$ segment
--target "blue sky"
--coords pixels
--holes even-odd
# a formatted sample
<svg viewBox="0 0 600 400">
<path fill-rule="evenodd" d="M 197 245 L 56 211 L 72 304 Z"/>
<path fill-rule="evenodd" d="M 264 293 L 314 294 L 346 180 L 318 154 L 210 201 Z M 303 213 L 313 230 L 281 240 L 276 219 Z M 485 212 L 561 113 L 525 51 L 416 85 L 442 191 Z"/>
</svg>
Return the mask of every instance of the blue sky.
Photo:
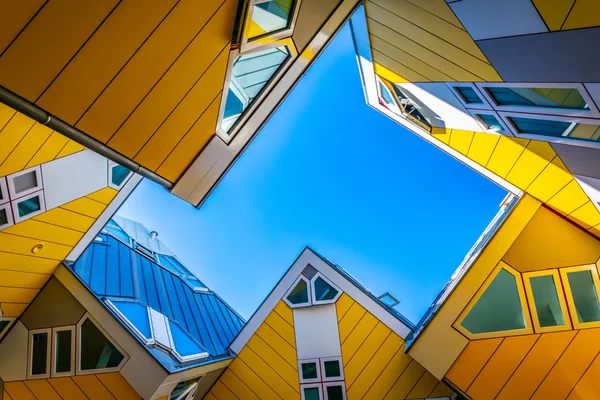
<svg viewBox="0 0 600 400">
<path fill-rule="evenodd" d="M 216 291 L 244 317 L 249 318 L 301 251 L 307 245 L 344 268 L 376 294 L 389 291 L 402 302 L 396 308 L 414 323 L 418 320 L 497 211 L 506 191 L 366 105 L 349 28 L 345 26 L 276 112 L 199 211 L 150 181 L 143 181 L 121 208 L 119 214 L 139 221 L 152 230 L 212 289 Z"/>
</svg>

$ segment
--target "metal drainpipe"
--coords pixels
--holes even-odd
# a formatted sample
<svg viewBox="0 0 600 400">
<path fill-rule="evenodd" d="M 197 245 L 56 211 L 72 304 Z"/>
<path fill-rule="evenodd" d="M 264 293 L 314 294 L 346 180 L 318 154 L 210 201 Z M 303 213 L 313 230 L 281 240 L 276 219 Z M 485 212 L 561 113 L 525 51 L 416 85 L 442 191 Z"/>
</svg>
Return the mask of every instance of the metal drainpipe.
<svg viewBox="0 0 600 400">
<path fill-rule="evenodd" d="M 59 133 L 95 152 L 127 168 L 132 171 L 157 183 L 170 190 L 173 186 L 173 183 L 140 165 L 87 134 L 52 115 L 18 95 L 0 86 L 0 101 L 8 106 Z"/>
</svg>

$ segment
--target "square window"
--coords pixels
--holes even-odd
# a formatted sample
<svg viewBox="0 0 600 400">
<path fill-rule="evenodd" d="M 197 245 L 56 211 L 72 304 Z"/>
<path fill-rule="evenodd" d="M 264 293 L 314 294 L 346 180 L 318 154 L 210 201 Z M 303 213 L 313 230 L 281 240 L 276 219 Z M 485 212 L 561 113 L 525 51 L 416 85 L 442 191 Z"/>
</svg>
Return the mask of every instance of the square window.
<svg viewBox="0 0 600 400">
<path fill-rule="evenodd" d="M 323 396 L 322 387 L 320 383 L 313 383 L 315 384 L 302 385 L 300 386 L 301 390 L 301 400 L 322 400 Z"/>
<path fill-rule="evenodd" d="M 335 360 L 330 360 L 332 361 L 324 361 L 324 367 L 325 377 L 328 378 L 340 377 L 341 375 L 340 365 L 339 361 Z"/>
<path fill-rule="evenodd" d="M 117 187 L 120 187 L 129 175 L 131 171 L 125 167 L 118 164 L 114 164 L 111 168 L 111 184 Z"/>
<path fill-rule="evenodd" d="M 0 209 L 0 226 L 2 226 L 8 224 L 8 216 L 7 211 L 4 207 L 4 209 Z"/>
<path fill-rule="evenodd" d="M 0 189 L 3 193 L 2 195 L 3 199 L 1 201 L 9 200 L 8 197 L 13 201 L 19 198 L 21 198 L 39 190 L 43 187 L 42 182 L 40 165 L 27 170 L 18 172 L 11 175 L 7 176 L 6 181 L 8 185 L 8 193 L 1 189 L 5 185 L 0 184 Z"/>
<path fill-rule="evenodd" d="M 344 400 L 343 389 L 341 385 L 337 385 L 333 386 L 328 386 L 326 387 L 327 399 L 330 400 Z"/>
<path fill-rule="evenodd" d="M 13 178 L 13 184 L 14 190 L 17 195 L 29 190 L 36 188 L 38 186 L 38 182 L 36 172 L 35 170 L 17 176 Z"/>
<path fill-rule="evenodd" d="M 470 104 L 482 104 L 484 103 L 476 92 L 474 88 L 466 86 L 465 87 L 459 86 L 461 87 L 455 87 L 455 89 L 460 95 L 465 102 L 465 103 Z"/>
<path fill-rule="evenodd" d="M 318 376 L 317 365 L 314 361 L 309 363 L 302 363 L 301 365 L 302 375 L 302 380 L 318 379 Z"/>
<path fill-rule="evenodd" d="M 21 218 L 41 210 L 40 198 L 39 196 L 35 196 L 17 203 L 17 208 L 20 219 Z"/>
</svg>

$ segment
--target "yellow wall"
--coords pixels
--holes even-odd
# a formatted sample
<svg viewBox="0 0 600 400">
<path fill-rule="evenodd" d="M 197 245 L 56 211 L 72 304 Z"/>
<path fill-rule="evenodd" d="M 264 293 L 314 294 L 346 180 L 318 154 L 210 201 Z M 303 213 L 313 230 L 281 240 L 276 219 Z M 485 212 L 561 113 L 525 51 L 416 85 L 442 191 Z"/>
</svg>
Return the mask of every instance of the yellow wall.
<svg viewBox="0 0 600 400">
<path fill-rule="evenodd" d="M 0 63 L 0 84 L 143 165 L 174 182 L 215 133 L 218 104 L 223 87 L 238 0 L 148 0 L 141 9 L 137 0 L 100 0 L 96 1 L 60 0 L 8 0 L 1 5 L 0 20 L 4 29 L 0 33 L 0 49 L 4 51 Z M 21 117 L 7 135 L 0 132 L 0 170 L 10 171 L 26 162 L 42 162 L 61 153 L 76 151 L 78 144 L 67 144 L 67 139 Z M 7 152 L 15 153 L 3 167 Z M 5 113 L 0 110 L 0 128 Z"/>
<path fill-rule="evenodd" d="M 4 383 L 4 400 L 101 400 L 141 400 L 141 398 L 137 393 L 122 376 L 120 373 L 108 373 L 104 374 L 88 375 L 68 377 L 9 382 Z"/>
<path fill-rule="evenodd" d="M 348 400 L 359 399 L 420 399 L 430 397 L 450 396 L 452 392 L 448 387 L 430 374 L 420 364 L 405 353 L 405 343 L 403 339 L 392 331 L 352 298 L 344 293 L 336 303 L 336 307 L 342 352 L 342 356 L 347 394 Z"/>
<path fill-rule="evenodd" d="M 535 6 L 548 27 L 552 31 L 566 30 L 573 29 L 600 26 L 600 2 L 593 0 L 532 0 Z"/>
<path fill-rule="evenodd" d="M 0 306 L 4 315 L 8 317 L 19 317 L 42 287 L 48 280 L 55 269 L 67 256 L 112 200 L 118 192 L 111 188 L 105 188 L 24 221 L 0 231 Z M 32 248 L 41 243 L 44 249 L 38 253 L 32 253 Z"/>
<path fill-rule="evenodd" d="M 365 4 L 372 54 L 376 72 L 394 82 L 403 81 L 416 82 L 439 81 L 501 81 L 501 78 L 460 23 L 444 0 L 430 0 L 426 2 L 413 0 L 367 0 Z"/>
</svg>

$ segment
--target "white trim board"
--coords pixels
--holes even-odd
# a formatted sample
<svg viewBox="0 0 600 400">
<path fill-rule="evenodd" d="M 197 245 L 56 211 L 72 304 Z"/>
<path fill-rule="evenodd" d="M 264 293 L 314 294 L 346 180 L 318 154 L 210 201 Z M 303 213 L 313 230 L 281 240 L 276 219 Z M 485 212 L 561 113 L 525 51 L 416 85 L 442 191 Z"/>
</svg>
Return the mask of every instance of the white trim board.
<svg viewBox="0 0 600 400">
<path fill-rule="evenodd" d="M 308 263 L 320 272 L 329 280 L 356 301 L 388 327 L 404 339 L 411 333 L 411 329 L 363 291 L 309 248 L 305 248 L 290 268 L 250 319 L 234 340 L 230 347 L 235 353 L 239 353 L 278 303 L 284 296 L 290 287 L 296 280 Z"/>
</svg>

